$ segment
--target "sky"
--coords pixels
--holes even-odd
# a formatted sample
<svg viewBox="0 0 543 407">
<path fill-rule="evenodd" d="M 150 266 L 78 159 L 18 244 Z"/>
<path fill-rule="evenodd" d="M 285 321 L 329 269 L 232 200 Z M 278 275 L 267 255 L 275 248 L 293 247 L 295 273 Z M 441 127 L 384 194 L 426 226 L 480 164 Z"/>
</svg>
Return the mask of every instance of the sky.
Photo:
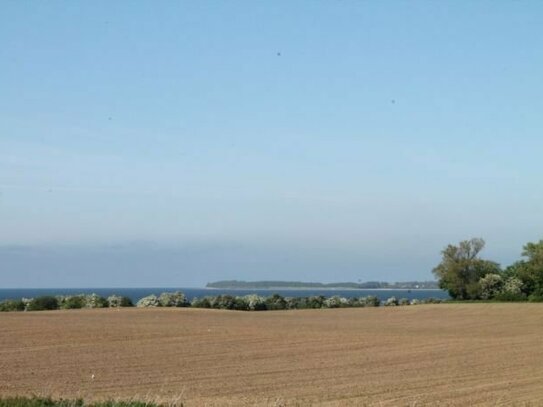
<svg viewBox="0 0 543 407">
<path fill-rule="evenodd" d="M 387 281 L 429 280 L 445 245 L 480 236 L 488 243 L 483 255 L 506 266 L 519 258 L 523 244 L 543 238 L 543 125 L 543 3 L 538 1 L 238 1 L 0 1 L 0 287 L 197 287 L 214 280 Z"/>
</svg>

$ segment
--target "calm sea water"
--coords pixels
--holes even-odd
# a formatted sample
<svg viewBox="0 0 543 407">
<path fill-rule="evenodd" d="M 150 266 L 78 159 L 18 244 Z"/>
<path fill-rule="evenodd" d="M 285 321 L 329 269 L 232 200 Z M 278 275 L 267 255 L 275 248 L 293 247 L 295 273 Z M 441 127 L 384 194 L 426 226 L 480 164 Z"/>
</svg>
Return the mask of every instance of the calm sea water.
<svg viewBox="0 0 543 407">
<path fill-rule="evenodd" d="M 113 294 L 128 296 L 134 303 L 141 298 L 151 294 L 158 295 L 163 292 L 182 291 L 190 300 L 195 297 L 225 294 L 240 296 L 255 293 L 259 295 L 266 296 L 276 293 L 286 297 L 303 297 L 315 295 L 331 296 L 336 295 L 348 298 L 373 295 L 383 300 L 393 296 L 398 298 L 419 299 L 433 298 L 448 299 L 448 294 L 441 290 L 378 290 L 364 289 L 356 290 L 330 289 L 324 290 L 320 289 L 275 289 L 271 290 L 265 289 L 217 289 L 195 288 L 170 288 L 58 288 L 36 289 L 0 289 L 0 300 L 7 299 L 19 299 L 23 297 L 30 298 L 45 295 L 60 295 L 87 294 L 94 293 L 106 297 Z"/>
</svg>

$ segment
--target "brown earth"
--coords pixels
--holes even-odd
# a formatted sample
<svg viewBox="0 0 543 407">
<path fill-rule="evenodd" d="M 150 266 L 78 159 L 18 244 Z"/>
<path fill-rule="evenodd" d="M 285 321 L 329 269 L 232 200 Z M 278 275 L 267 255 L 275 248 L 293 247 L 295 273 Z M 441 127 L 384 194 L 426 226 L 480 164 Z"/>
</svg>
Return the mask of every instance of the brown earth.
<svg viewBox="0 0 543 407">
<path fill-rule="evenodd" d="M 183 402 L 185 406 L 256 405 L 350 405 L 408 406 L 431 405 L 543 405 L 543 304 L 443 304 L 405 307 L 261 312 L 245 312 L 189 309 L 116 309 L 13 313 L 0 313 L 0 395 L 47 395 L 66 398 L 104 399 L 111 398 L 155 400 L 165 402 Z"/>
</svg>

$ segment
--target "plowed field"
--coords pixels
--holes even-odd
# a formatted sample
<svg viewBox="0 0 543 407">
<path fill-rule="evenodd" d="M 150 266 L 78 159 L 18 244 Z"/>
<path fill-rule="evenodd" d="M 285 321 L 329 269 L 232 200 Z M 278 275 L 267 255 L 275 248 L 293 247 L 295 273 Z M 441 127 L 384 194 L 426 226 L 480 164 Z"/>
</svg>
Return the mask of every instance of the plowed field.
<svg viewBox="0 0 543 407">
<path fill-rule="evenodd" d="M 543 405 L 543 304 L 442 304 L 387 308 L 246 312 L 187 309 L 115 309 L 12 313 L 0 313 L 0 395 L 49 395 L 54 397 L 96 399 L 118 398 L 184 402 L 185 406 L 260 405 L 377 405 L 382 406 L 443 405 Z"/>
</svg>

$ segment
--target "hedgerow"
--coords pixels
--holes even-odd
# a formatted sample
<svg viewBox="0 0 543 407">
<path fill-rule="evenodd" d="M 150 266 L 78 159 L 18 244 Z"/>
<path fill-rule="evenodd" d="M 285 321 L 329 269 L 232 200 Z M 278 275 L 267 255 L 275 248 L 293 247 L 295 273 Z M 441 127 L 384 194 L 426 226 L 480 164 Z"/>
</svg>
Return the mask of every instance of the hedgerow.
<svg viewBox="0 0 543 407">
<path fill-rule="evenodd" d="M 382 302 L 377 296 L 371 296 L 347 298 L 335 295 L 330 297 L 320 296 L 296 297 L 284 297 L 278 294 L 263 296 L 253 294 L 242 296 L 236 296 L 225 294 L 195 298 L 190 303 L 182 292 L 165 292 L 158 296 L 150 295 L 142 298 L 137 302 L 136 307 L 186 307 L 249 311 L 308 309 L 365 307 L 394 306 L 404 306 L 428 303 L 440 303 L 444 300 L 432 298 L 410 300 L 402 298 L 391 297 Z M 0 311 L 33 311 L 59 309 L 121 307 L 130 307 L 134 305 L 129 298 L 115 295 L 109 296 L 107 299 L 96 294 L 66 296 L 47 296 L 30 299 L 0 301 Z M 540 298 L 533 298 L 534 302 Z M 508 298 L 503 300 L 515 300 Z"/>
</svg>

